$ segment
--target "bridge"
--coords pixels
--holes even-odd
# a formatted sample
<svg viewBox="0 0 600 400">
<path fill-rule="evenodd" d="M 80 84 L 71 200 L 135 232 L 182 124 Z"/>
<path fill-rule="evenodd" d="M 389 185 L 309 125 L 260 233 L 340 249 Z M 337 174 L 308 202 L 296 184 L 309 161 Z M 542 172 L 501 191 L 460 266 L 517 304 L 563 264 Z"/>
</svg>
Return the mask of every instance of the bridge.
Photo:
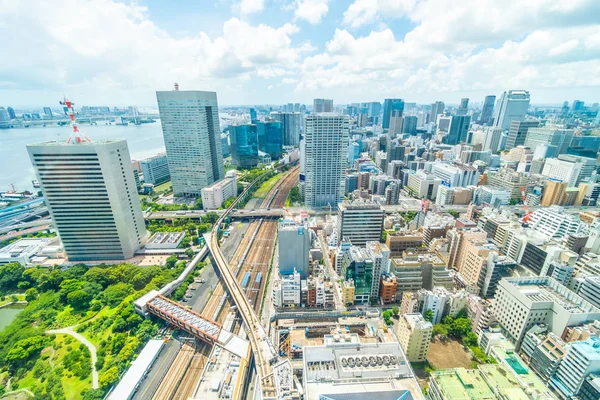
<svg viewBox="0 0 600 400">
<path fill-rule="evenodd" d="M 293 382 L 293 370 L 290 362 L 287 358 L 283 360 L 278 360 L 278 354 L 259 318 L 248 300 L 222 252 L 218 242 L 218 233 L 222 223 L 236 207 L 242 198 L 247 195 L 248 191 L 259 178 L 249 185 L 244 191 L 220 217 L 214 226 L 212 232 L 204 235 L 206 244 L 208 248 L 215 267 L 219 269 L 223 280 L 233 301 L 238 308 L 239 314 L 244 322 L 254 357 L 262 399 L 283 399 L 291 397 L 294 391 Z"/>
<path fill-rule="evenodd" d="M 203 317 L 203 316 L 161 295 L 155 289 L 139 299 L 135 301 L 134 305 L 137 312 L 143 315 L 153 314 L 178 328 L 211 345 L 218 345 L 246 360 L 249 358 L 249 342 L 222 328 L 221 324 Z"/>
</svg>

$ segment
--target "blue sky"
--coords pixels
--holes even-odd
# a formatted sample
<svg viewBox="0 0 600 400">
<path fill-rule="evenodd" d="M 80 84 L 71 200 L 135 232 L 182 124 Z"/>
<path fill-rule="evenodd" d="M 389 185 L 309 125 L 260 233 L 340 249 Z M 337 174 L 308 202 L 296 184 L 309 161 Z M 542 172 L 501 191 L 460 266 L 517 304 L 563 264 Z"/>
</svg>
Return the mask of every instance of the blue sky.
<svg viewBox="0 0 600 400">
<path fill-rule="evenodd" d="M 555 1 L 485 0 L 267 0 L 170 1 L 56 0 L 49 2 L 14 0 L 0 8 L 0 36 L 10 39 L 0 49 L 1 60 L 11 60 L 0 64 L 0 106 L 35 106 L 53 104 L 65 94 L 82 104 L 155 106 L 155 90 L 168 90 L 176 80 L 183 89 L 216 90 L 220 104 L 280 104 L 290 102 L 310 103 L 315 96 L 333 98 L 336 104 L 380 100 L 390 96 L 420 103 L 442 100 L 448 103 L 457 103 L 461 97 L 470 97 L 472 103 L 481 102 L 486 94 L 497 94 L 509 89 L 528 89 L 535 104 L 556 104 L 580 98 L 589 103 L 600 101 L 600 3 L 596 0 Z"/>
</svg>

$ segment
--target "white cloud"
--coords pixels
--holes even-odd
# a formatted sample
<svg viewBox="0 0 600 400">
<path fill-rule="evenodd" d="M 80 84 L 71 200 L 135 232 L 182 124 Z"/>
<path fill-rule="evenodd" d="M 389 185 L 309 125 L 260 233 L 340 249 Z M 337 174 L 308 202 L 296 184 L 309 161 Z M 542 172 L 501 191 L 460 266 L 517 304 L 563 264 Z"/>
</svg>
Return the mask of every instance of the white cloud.
<svg viewBox="0 0 600 400">
<path fill-rule="evenodd" d="M 295 19 L 301 19 L 305 20 L 311 24 L 315 25 L 320 23 L 322 19 L 328 12 L 328 0 L 296 0 L 295 5 L 295 9 L 294 13 Z"/>
<path fill-rule="evenodd" d="M 379 17 L 398 18 L 406 16 L 415 6 L 416 0 L 355 0 L 344 13 L 343 23 L 353 28 L 357 28 L 363 25 L 377 21 Z"/>
<path fill-rule="evenodd" d="M 255 13 L 262 12 L 264 8 L 264 0 L 241 0 L 239 4 L 235 4 L 233 8 L 239 10 L 240 14 L 244 15 L 249 15 Z"/>
</svg>

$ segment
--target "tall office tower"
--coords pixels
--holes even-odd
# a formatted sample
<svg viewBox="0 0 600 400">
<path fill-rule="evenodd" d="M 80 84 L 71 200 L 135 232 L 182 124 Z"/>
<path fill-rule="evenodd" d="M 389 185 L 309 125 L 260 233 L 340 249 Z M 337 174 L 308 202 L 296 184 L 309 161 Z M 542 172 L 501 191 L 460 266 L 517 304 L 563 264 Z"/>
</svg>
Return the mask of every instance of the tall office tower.
<svg viewBox="0 0 600 400">
<path fill-rule="evenodd" d="M 494 153 L 501 149 L 500 145 L 502 141 L 502 131 L 500 128 L 492 127 L 485 127 L 485 137 L 483 145 L 483 150 L 486 151 L 488 150 Z"/>
<path fill-rule="evenodd" d="M 522 90 L 511 90 L 503 93 L 498 105 L 497 111 L 495 117 L 493 126 L 501 128 L 504 131 L 509 129 L 512 121 L 517 120 L 524 120 L 530 103 L 530 95 L 528 91 Z"/>
<path fill-rule="evenodd" d="M 313 100 L 313 113 L 333 112 L 333 100 L 331 99 L 326 99 L 318 98 Z"/>
<path fill-rule="evenodd" d="M 69 261 L 112 260 L 120 260 L 132 258 L 136 250 L 140 249 L 147 238 L 147 234 L 138 196 L 127 143 L 125 140 L 90 141 L 77 138 L 78 140 L 66 142 L 50 142 L 28 145 L 27 149 L 47 204 L 50 215 L 61 239 Z"/>
<path fill-rule="evenodd" d="M 451 145 L 455 145 L 461 143 L 466 142 L 468 136 L 468 132 L 470 124 L 471 118 L 470 116 L 452 116 L 448 133 L 443 139 L 443 143 Z"/>
<path fill-rule="evenodd" d="M 572 104 L 570 112 L 573 113 L 583 111 L 584 107 L 584 101 L 576 100 L 574 100 Z"/>
<path fill-rule="evenodd" d="M 255 109 L 254 108 L 250 108 L 249 112 L 250 116 L 250 122 L 252 123 L 256 123 L 257 119 L 257 113 Z"/>
<path fill-rule="evenodd" d="M 280 112 L 276 113 L 272 113 L 271 116 L 277 121 L 281 122 L 282 126 L 283 146 L 298 146 L 300 142 L 300 136 L 301 130 L 303 123 L 303 114 L 295 112 L 285 112 L 283 113 Z"/>
<path fill-rule="evenodd" d="M 469 98 L 462 98 L 459 106 L 456 112 L 456 115 L 462 116 L 467 115 L 468 106 Z"/>
<path fill-rule="evenodd" d="M 395 139 L 398 135 L 402 134 L 404 120 L 402 116 L 402 110 L 393 110 L 390 118 L 390 122 L 389 129 L 386 135 L 387 139 L 386 146 L 388 146 L 391 140 Z"/>
<path fill-rule="evenodd" d="M 140 164 L 142 171 L 144 175 L 144 182 L 150 184 L 157 185 L 164 182 L 169 180 L 170 176 L 167 157 L 165 152 L 142 160 L 140 160 Z"/>
<path fill-rule="evenodd" d="M 341 241 L 347 239 L 355 246 L 365 246 L 367 242 L 376 241 L 380 241 L 385 214 L 382 207 L 379 203 L 360 199 L 353 201 L 345 200 L 338 204 L 337 238 Z"/>
<path fill-rule="evenodd" d="M 404 101 L 401 99 L 385 99 L 383 107 L 383 114 L 382 129 L 390 129 L 390 122 L 392 114 L 394 110 L 399 110 L 401 114 L 404 109 Z"/>
<path fill-rule="evenodd" d="M 529 128 L 537 128 L 539 125 L 539 121 L 521 121 L 515 120 L 511 122 L 506 142 L 505 150 L 509 150 L 518 146 L 526 144 L 525 142 Z"/>
<path fill-rule="evenodd" d="M 596 170 L 597 160 L 593 158 L 579 156 L 568 154 L 562 154 L 558 156 L 559 160 L 565 161 L 574 164 L 581 163 L 581 168 L 578 180 L 574 186 L 579 185 L 582 181 L 587 180 L 591 178 L 594 171 Z"/>
<path fill-rule="evenodd" d="M 346 166 L 346 152 L 348 144 L 349 121 L 347 116 L 333 114 L 307 115 L 302 155 L 304 170 L 304 185 L 305 203 L 308 207 L 317 208 L 334 207 L 343 199 L 345 182 L 344 177 Z"/>
<path fill-rule="evenodd" d="M 300 274 L 302 279 L 307 279 L 309 274 L 309 255 L 311 247 L 311 232 L 306 224 L 299 224 L 295 221 L 286 219 L 278 223 L 278 243 L 279 265 L 279 271 L 281 275 L 288 275 L 293 274 L 295 270 Z"/>
<path fill-rule="evenodd" d="M 244 125 L 233 125 L 229 126 L 229 133 L 232 157 L 232 161 L 235 166 L 242 168 L 251 168 L 258 165 L 258 145 L 257 126 L 252 124 L 246 124 Z"/>
<path fill-rule="evenodd" d="M 431 108 L 429 116 L 429 122 L 432 123 L 437 123 L 437 121 L 438 115 L 442 115 L 444 111 L 445 104 L 441 101 L 435 101 L 437 102 L 431 104 Z"/>
<path fill-rule="evenodd" d="M 572 140 L 574 133 L 574 129 L 565 129 L 557 127 L 547 127 L 529 128 L 524 145 L 534 149 L 542 145 L 547 145 L 548 149 L 546 153 L 546 157 L 555 157 L 561 154 L 566 154 Z"/>
<path fill-rule="evenodd" d="M 7 111 L 10 119 L 14 119 L 16 118 L 16 114 L 13 108 L 9 106 L 8 108 L 7 106 Z"/>
<path fill-rule="evenodd" d="M 4 107 L 0 107 L 0 128 L 6 128 L 10 119 L 9 113 L 8 112 Z"/>
<path fill-rule="evenodd" d="M 275 121 L 265 121 L 267 122 L 257 121 L 256 123 L 259 148 L 262 152 L 268 153 L 273 161 L 278 160 L 282 155 L 282 149 L 283 139 L 282 126 L 281 122 Z"/>
<path fill-rule="evenodd" d="M 481 117 L 480 118 L 479 123 L 483 125 L 490 125 L 493 120 L 493 113 L 496 96 L 494 95 L 489 95 L 485 97 L 482 109 Z"/>
<path fill-rule="evenodd" d="M 194 91 L 178 91 L 178 84 L 174 91 L 156 91 L 157 99 L 174 195 L 201 196 L 201 189 L 224 177 L 222 150 L 217 101 L 217 96 L 215 92 Z"/>
<path fill-rule="evenodd" d="M 367 102 L 368 112 L 368 116 L 373 118 L 375 117 L 379 117 L 379 116 L 381 112 L 381 103 L 379 102 L 369 102 L 368 104 Z"/>
<path fill-rule="evenodd" d="M 417 124 L 417 116 L 404 116 L 403 118 L 402 129 L 402 133 L 407 134 L 413 136 L 416 134 Z"/>
</svg>

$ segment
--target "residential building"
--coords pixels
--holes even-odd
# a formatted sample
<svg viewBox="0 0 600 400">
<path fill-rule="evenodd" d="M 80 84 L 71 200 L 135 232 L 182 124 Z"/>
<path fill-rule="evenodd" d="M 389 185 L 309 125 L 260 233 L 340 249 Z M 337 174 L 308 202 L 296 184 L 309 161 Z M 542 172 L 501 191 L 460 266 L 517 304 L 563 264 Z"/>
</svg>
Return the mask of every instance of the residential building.
<svg viewBox="0 0 600 400">
<path fill-rule="evenodd" d="M 507 136 L 505 150 L 510 150 L 517 147 L 525 144 L 525 142 L 529 128 L 535 128 L 539 126 L 539 121 L 535 120 L 513 120 L 510 125 L 510 128 Z"/>
<path fill-rule="evenodd" d="M 563 207 L 557 206 L 550 206 L 552 207 L 541 208 L 533 212 L 530 216 L 530 227 L 540 233 L 552 238 L 562 238 L 569 234 L 579 234 L 582 228 L 582 224 L 577 217 L 566 213 Z"/>
<path fill-rule="evenodd" d="M 565 182 L 554 180 L 547 181 L 544 189 L 543 196 L 540 202 L 540 206 L 545 207 L 556 205 L 562 205 L 565 203 L 567 186 L 567 182 Z"/>
<path fill-rule="evenodd" d="M 600 374 L 589 374 L 585 379 L 582 385 L 578 395 L 579 400 L 593 400 L 600 399 Z"/>
<path fill-rule="evenodd" d="M 595 306 L 600 308 L 600 276 L 583 276 L 579 279 L 582 281 L 577 292 L 577 294 Z"/>
<path fill-rule="evenodd" d="M 499 283 L 494 305 L 494 312 L 507 338 L 514 340 L 518 349 L 526 333 L 533 325 L 544 323 L 550 331 L 560 336 L 568 326 L 573 326 L 600 318 L 600 310 L 550 277 L 522 277 L 518 278 L 504 278 Z"/>
<path fill-rule="evenodd" d="M 313 113 L 333 112 L 334 111 L 333 106 L 333 100 L 331 99 L 326 99 L 318 98 L 313 100 Z"/>
<path fill-rule="evenodd" d="M 307 279 L 309 274 L 309 254 L 312 242 L 311 237 L 312 231 L 308 227 L 306 223 L 299 223 L 293 220 L 285 219 L 278 223 L 278 244 L 279 270 L 281 275 L 286 275 L 293 274 L 295 271 L 299 273 L 302 279 Z"/>
<path fill-rule="evenodd" d="M 477 296 L 470 295 L 468 299 L 467 308 L 467 314 L 472 324 L 472 331 L 479 335 L 484 329 L 487 329 L 497 324 L 497 320 L 493 310 L 493 305 L 490 299 L 483 299 Z"/>
<path fill-rule="evenodd" d="M 167 157 L 166 153 L 162 153 L 139 161 L 142 172 L 144 176 L 144 182 L 154 185 L 158 185 L 169 180 L 170 176 Z"/>
<path fill-rule="evenodd" d="M 397 284 L 395 276 L 391 274 L 385 274 L 381 275 L 379 291 L 379 299 L 381 304 L 385 304 L 394 303 L 397 301 Z"/>
<path fill-rule="evenodd" d="M 382 275 L 389 273 L 389 268 L 390 252 L 386 245 L 377 241 L 370 241 L 366 243 L 366 252 L 373 264 L 372 275 L 373 275 L 370 299 L 377 299 L 380 294 L 380 280 Z"/>
<path fill-rule="evenodd" d="M 551 332 L 546 335 L 534 349 L 530 359 L 530 366 L 546 384 L 549 381 L 551 377 L 555 375 L 559 366 L 563 359 L 567 351 L 567 347 L 564 341 L 560 339 L 560 337 Z"/>
<path fill-rule="evenodd" d="M 346 151 L 348 140 L 348 117 L 334 114 L 318 114 L 307 116 L 302 158 L 304 166 L 304 175 L 300 174 L 300 181 L 304 183 L 305 202 L 308 207 L 317 208 L 334 208 L 344 197 L 344 175 L 346 167 Z"/>
<path fill-rule="evenodd" d="M 450 290 L 454 287 L 454 276 L 446 267 L 445 263 L 437 254 L 427 251 L 405 250 L 401 257 L 395 257 L 391 258 L 390 267 L 390 273 L 393 273 L 396 278 L 397 284 L 397 298 L 400 298 L 404 292 L 416 292 L 422 288 L 431 290 L 435 287 L 443 287 Z"/>
<path fill-rule="evenodd" d="M 217 96 L 215 92 L 193 91 L 180 91 L 177 86 L 175 91 L 156 91 L 159 110 L 172 185 L 174 194 L 184 196 L 201 196 L 201 189 L 223 178 L 224 174 L 221 139 L 218 111 Z"/>
<path fill-rule="evenodd" d="M 528 109 L 529 108 L 530 98 L 529 92 L 524 90 L 510 90 L 503 93 L 498 103 L 493 126 L 499 128 L 503 131 L 509 130 L 511 123 L 515 120 L 520 121 L 524 120 Z"/>
<path fill-rule="evenodd" d="M 399 341 L 407 357 L 410 362 L 424 362 L 426 359 L 432 334 L 433 326 L 430 321 L 425 321 L 422 315 L 418 313 L 402 314 L 399 319 L 396 333 Z"/>
<path fill-rule="evenodd" d="M 355 293 L 355 289 L 354 282 L 352 279 L 342 280 L 341 286 L 342 296 L 342 301 L 344 305 L 349 306 L 350 306 L 354 305 Z"/>
<path fill-rule="evenodd" d="M 302 129 L 303 123 L 303 115 L 298 112 L 277 112 L 275 113 L 271 113 L 271 117 L 276 120 L 280 122 L 282 127 L 282 137 L 284 146 L 298 146 L 300 142 L 300 137 Z"/>
<path fill-rule="evenodd" d="M 554 389 L 567 399 L 578 394 L 587 376 L 593 373 L 600 373 L 600 337 L 593 336 L 585 341 L 571 343 L 564 358 L 558 367 L 555 375 L 550 381 L 550 387 Z"/>
<path fill-rule="evenodd" d="M 223 206 L 223 203 L 230 198 L 237 196 L 237 174 L 235 170 L 231 170 L 226 173 L 225 178 L 211 185 L 206 187 L 201 190 L 202 204 L 204 210 L 216 210 Z"/>
<path fill-rule="evenodd" d="M 566 154 L 574 134 L 574 129 L 566 129 L 558 127 L 546 126 L 547 127 L 529 128 L 526 140 L 525 141 L 525 145 L 533 149 L 546 144 L 548 147 L 545 158 L 551 157 L 555 157 L 561 154 Z"/>
<path fill-rule="evenodd" d="M 352 201 L 344 200 L 338 204 L 337 235 L 339 240 L 348 238 L 354 246 L 363 246 L 370 241 L 380 241 L 385 213 L 382 207 L 379 203 L 372 201 L 359 199 Z"/>
<path fill-rule="evenodd" d="M 271 158 L 274 162 L 282 157 L 283 135 L 282 123 L 278 121 L 256 121 L 258 144 L 259 150 L 270 155 Z"/>
<path fill-rule="evenodd" d="M 529 184 L 530 176 L 529 174 L 522 172 L 517 172 L 509 168 L 501 168 L 495 172 L 489 172 L 487 175 L 487 185 L 500 187 L 511 191 L 511 199 L 517 200 L 521 198 L 521 187 L 527 188 Z"/>
<path fill-rule="evenodd" d="M 390 122 L 393 111 L 396 110 L 400 111 L 401 114 L 404 109 L 404 101 L 401 99 L 385 99 L 383 106 L 383 114 L 382 127 L 384 130 L 390 128 Z"/>
<path fill-rule="evenodd" d="M 125 140 L 92 141 L 78 137 L 73 140 L 65 141 L 55 141 L 29 145 L 27 149 L 54 225 L 57 230 L 69 261 L 122 260 L 131 258 L 144 244 L 148 237 L 137 191 L 128 146 Z"/>
</svg>

